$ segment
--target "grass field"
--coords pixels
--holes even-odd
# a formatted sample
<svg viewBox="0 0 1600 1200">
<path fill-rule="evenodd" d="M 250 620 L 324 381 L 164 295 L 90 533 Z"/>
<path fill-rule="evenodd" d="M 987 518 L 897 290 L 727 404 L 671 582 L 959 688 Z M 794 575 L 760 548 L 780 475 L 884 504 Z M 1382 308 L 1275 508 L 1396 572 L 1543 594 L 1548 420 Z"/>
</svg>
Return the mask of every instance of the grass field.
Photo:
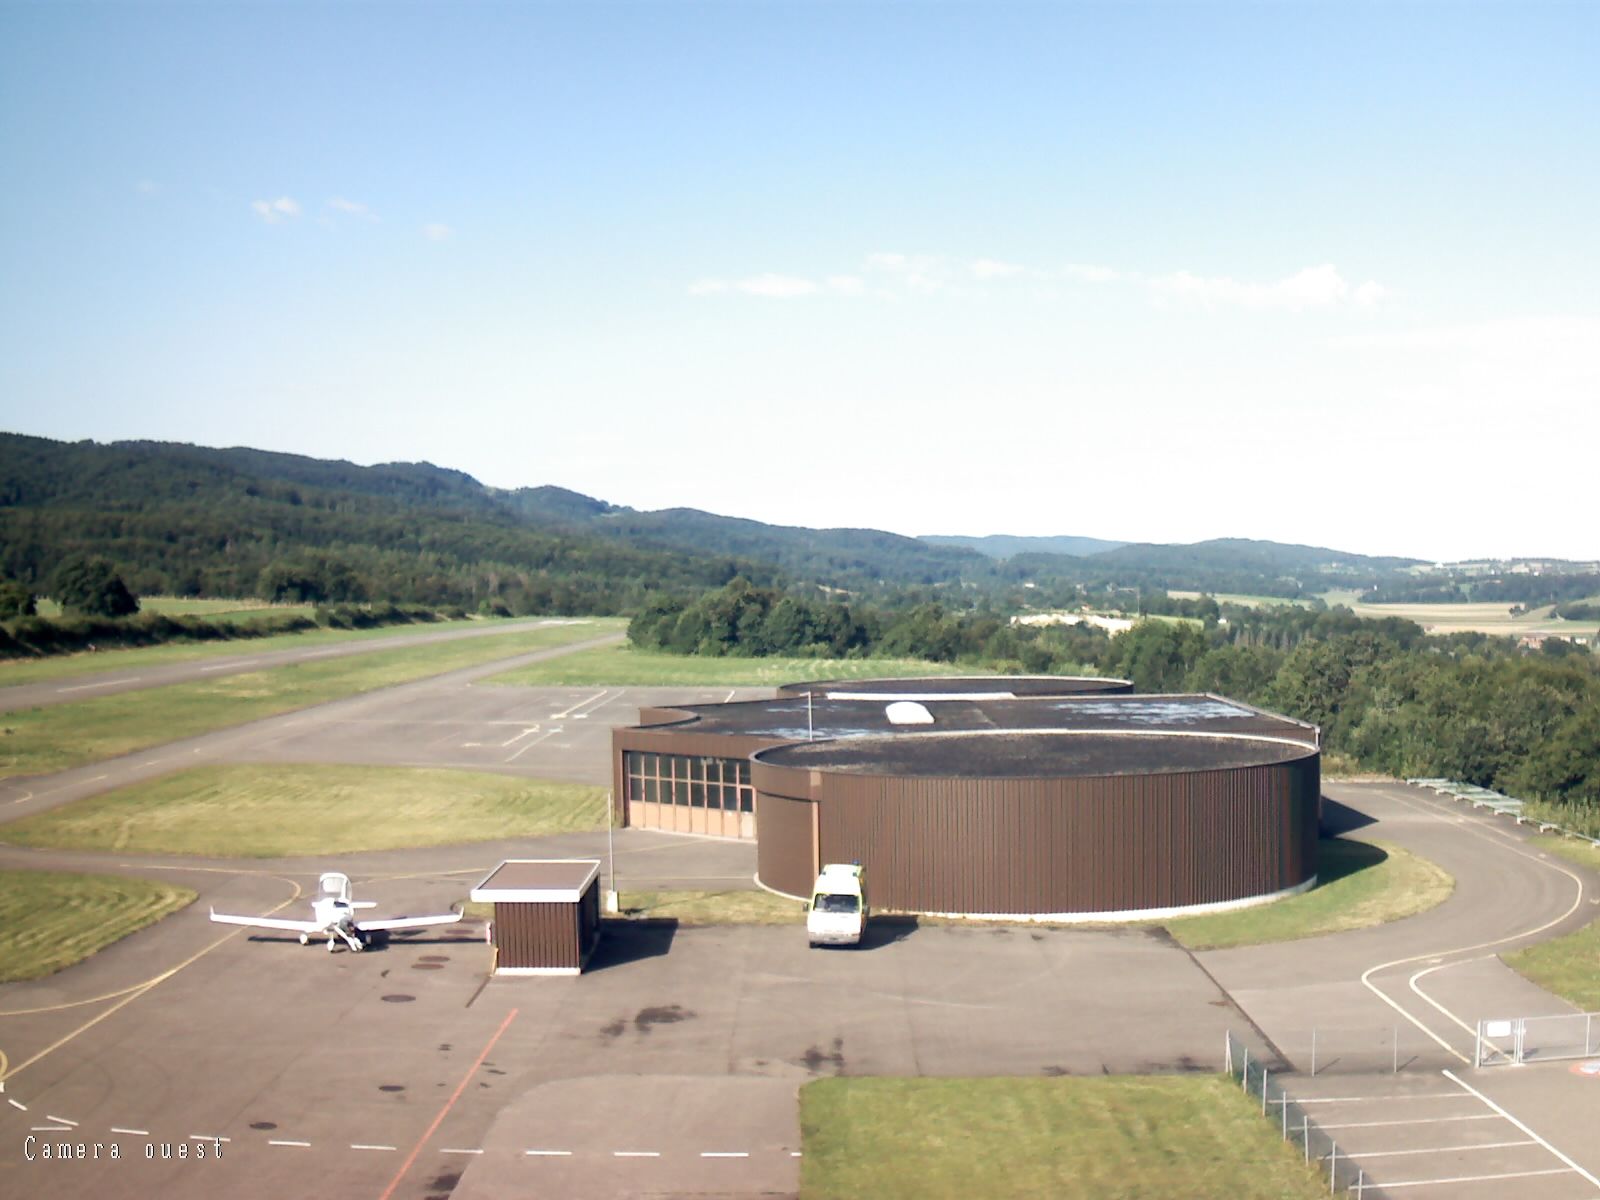
<svg viewBox="0 0 1600 1200">
<path fill-rule="evenodd" d="M 1320 845 L 1319 882 L 1313 890 L 1264 905 L 1232 912 L 1170 920 L 1162 923 L 1180 943 L 1192 949 L 1210 949 L 1284 941 L 1372 926 L 1412 916 L 1447 900 L 1454 886 L 1453 878 L 1435 865 L 1396 846 L 1325 838 Z"/>
<path fill-rule="evenodd" d="M 1600 1012 L 1600 919 L 1575 932 L 1504 955 L 1504 960 L 1507 965 L 1537 985 L 1564 998 L 1584 1012 Z"/>
<path fill-rule="evenodd" d="M 1581 866 L 1600 872 L 1600 848 L 1589 842 L 1552 835 L 1545 835 L 1532 840 L 1529 847 L 1554 855 Z"/>
<path fill-rule="evenodd" d="M 910 659 L 746 658 L 685 656 L 636 649 L 626 644 L 596 648 L 495 676 L 486 682 L 524 686 L 654 686 L 658 685 L 767 686 L 810 680 L 961 674 L 964 669 L 952 664 Z"/>
<path fill-rule="evenodd" d="M 262 653 L 392 637 L 485 626 L 484 620 L 468 619 L 421 624 L 393 625 L 361 630 L 320 629 L 264 637 L 115 649 L 39 658 L 0 660 L 0 688 L 106 672 L 135 672 L 146 667 L 235 656 L 243 658 Z M 623 629 L 623 623 L 597 618 L 593 624 L 607 628 Z M 525 622 L 503 622 L 508 627 Z M 540 619 L 528 617 L 526 624 Z"/>
<path fill-rule="evenodd" d="M 1248 1099 L 1220 1075 L 1080 1078 L 832 1078 L 809 1083 L 801 1089 L 802 1200 L 966 1200 L 973 1197 L 1091 1197 L 1097 1200 L 1180 1197 L 1184 1200 L 1288 1200 L 1325 1194 L 1328 1185 Z"/>
<path fill-rule="evenodd" d="M 1373 619 L 1397 617 L 1413 621 L 1431 633 L 1444 634 L 1477 631 L 1495 635 L 1516 637 L 1533 633 L 1556 633 L 1594 637 L 1600 622 L 1559 620 L 1553 616 L 1553 606 L 1543 606 L 1512 616 L 1510 603 L 1457 603 L 1416 604 L 1408 603 L 1380 604 L 1357 602 L 1358 593 L 1346 591 L 1323 592 L 1323 598 L 1330 606 L 1341 604 L 1350 608 L 1356 615 Z"/>
<path fill-rule="evenodd" d="M 0 841 L 24 846 L 239 858 L 305 856 L 453 844 L 604 828 L 606 789 L 461 771 L 355 766 L 244 766 L 195 768 L 80 801 L 0 827 Z"/>
<path fill-rule="evenodd" d="M 762 890 L 732 890 L 728 891 L 623 892 L 619 893 L 619 908 L 625 916 L 647 918 L 673 918 L 686 925 L 747 924 L 803 926 L 805 918 L 803 903 Z"/>
<path fill-rule="evenodd" d="M 112 943 L 193 902 L 197 893 L 187 888 L 125 877 L 0 869 L 0 983 L 43 977 L 76 963 Z"/>
<path fill-rule="evenodd" d="M 13 710 L 0 715 L 0 778 L 52 772 L 355 694 L 537 650 L 593 638 L 618 627 L 616 622 L 599 622 L 531 628 L 526 631 L 376 651 L 355 657 L 294 664 L 197 682 L 96 697 L 42 709 Z"/>
<path fill-rule="evenodd" d="M 1279 607 L 1288 606 L 1305 607 L 1306 601 L 1283 597 L 1243 594 L 1221 593 L 1210 593 L 1219 605 L 1230 604 L 1247 607 Z M 1196 591 L 1169 590 L 1168 594 L 1175 598 L 1198 599 L 1203 593 Z"/>
<path fill-rule="evenodd" d="M 139 598 L 140 611 L 173 615 L 198 615 L 209 619 L 246 622 L 274 615 L 310 616 L 315 608 L 309 604 L 289 604 L 277 605 L 253 598 L 227 599 L 180 597 L 143 596 Z M 51 599 L 40 598 L 37 602 L 38 616 L 55 619 L 62 614 L 61 606 Z"/>
</svg>

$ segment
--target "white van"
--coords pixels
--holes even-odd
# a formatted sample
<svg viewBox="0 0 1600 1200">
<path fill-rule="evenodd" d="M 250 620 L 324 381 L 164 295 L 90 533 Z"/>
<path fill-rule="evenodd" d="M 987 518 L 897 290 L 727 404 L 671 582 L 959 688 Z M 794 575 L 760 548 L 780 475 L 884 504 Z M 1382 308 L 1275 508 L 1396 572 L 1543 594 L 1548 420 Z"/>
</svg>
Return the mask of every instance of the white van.
<svg viewBox="0 0 1600 1200">
<path fill-rule="evenodd" d="M 866 895 L 863 870 L 859 864 L 828 864 L 823 866 L 814 886 L 811 900 L 808 905 L 807 928 L 810 945 L 856 945 L 860 943 L 869 913 Z"/>
</svg>

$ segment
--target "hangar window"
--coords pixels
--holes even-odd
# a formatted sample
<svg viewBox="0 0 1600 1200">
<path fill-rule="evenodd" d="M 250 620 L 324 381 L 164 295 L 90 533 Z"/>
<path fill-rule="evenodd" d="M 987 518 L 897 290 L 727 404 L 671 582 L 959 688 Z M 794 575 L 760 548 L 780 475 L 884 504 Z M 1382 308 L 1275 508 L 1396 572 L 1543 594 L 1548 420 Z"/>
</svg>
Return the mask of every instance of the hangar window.
<svg viewBox="0 0 1600 1200">
<path fill-rule="evenodd" d="M 748 761 L 707 756 L 667 755 L 624 751 L 624 769 L 626 796 L 630 800 L 724 811 L 753 812 L 753 790 L 750 784 L 750 770 Z"/>
</svg>

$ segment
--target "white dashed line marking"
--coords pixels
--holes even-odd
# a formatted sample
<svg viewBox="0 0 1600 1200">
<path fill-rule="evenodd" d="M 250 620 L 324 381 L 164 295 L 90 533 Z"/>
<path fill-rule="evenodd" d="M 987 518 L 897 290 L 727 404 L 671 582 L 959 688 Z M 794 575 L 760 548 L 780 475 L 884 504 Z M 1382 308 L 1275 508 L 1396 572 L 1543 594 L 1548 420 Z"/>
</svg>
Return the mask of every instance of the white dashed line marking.
<svg viewBox="0 0 1600 1200">
<path fill-rule="evenodd" d="M 657 1158 L 661 1157 L 660 1152 L 646 1151 L 613 1151 L 613 1157 L 626 1158 Z"/>
<path fill-rule="evenodd" d="M 57 688 L 57 693 L 67 693 L 98 688 L 110 687 L 139 682 L 140 677 L 130 677 L 121 679 Z"/>
<path fill-rule="evenodd" d="M 794 1151 L 795 1152 L 790 1152 L 790 1156 L 794 1158 L 798 1158 L 802 1156 L 802 1152 Z"/>
<path fill-rule="evenodd" d="M 565 1157 L 570 1157 L 573 1152 L 566 1150 L 530 1149 L 524 1152 L 526 1156 Z"/>
<path fill-rule="evenodd" d="M 699 1157 L 706 1158 L 729 1159 L 740 1159 L 749 1157 L 749 1152 L 701 1152 Z"/>
<path fill-rule="evenodd" d="M 27 1106 L 14 1099 L 8 1097 L 8 1103 L 17 1109 L 24 1112 L 28 1111 Z"/>
<path fill-rule="evenodd" d="M 309 1148 L 311 1143 L 305 1141 L 283 1140 L 269 1140 L 268 1145 L 279 1146 Z"/>
<path fill-rule="evenodd" d="M 1411 1119 L 1330 1125 L 1322 1125 L 1323 1130 L 1337 1130 L 1357 1128 L 1368 1128 L 1484 1120 L 1497 1120 L 1504 1119 L 1493 1113 L 1436 1118 Z"/>
<path fill-rule="evenodd" d="M 397 1147 L 389 1145 L 367 1144 L 350 1144 L 350 1149 L 354 1150 L 369 1151 L 395 1151 Z"/>
<path fill-rule="evenodd" d="M 44 1126 L 37 1126 L 31 1127 L 31 1132 L 63 1132 L 70 1131 L 72 1127 L 64 1125 L 48 1125 Z"/>
<path fill-rule="evenodd" d="M 1420 1149 L 1395 1150 L 1371 1152 L 1362 1152 L 1358 1157 L 1363 1161 L 1370 1158 L 1403 1156 L 1423 1154 L 1450 1153 L 1537 1145 L 1537 1141 L 1529 1140 Z"/>
<path fill-rule="evenodd" d="M 116 1134 L 147 1137 L 151 1136 L 149 1131 L 137 1129 L 118 1127 L 111 1127 L 110 1132 Z"/>
<path fill-rule="evenodd" d="M 79 1123 L 75 1121 L 50 1114 L 46 1114 L 46 1119 L 50 1121 L 72 1127 L 76 1127 Z"/>
<path fill-rule="evenodd" d="M 440 1153 L 449 1154 L 482 1155 L 485 1152 L 480 1148 L 465 1149 L 457 1148 L 441 1148 Z"/>
<path fill-rule="evenodd" d="M 200 1135 L 190 1134 L 188 1140 L 205 1141 L 210 1141 L 220 1143 L 229 1143 L 233 1139 L 226 1137 L 221 1137 L 217 1135 Z"/>
</svg>

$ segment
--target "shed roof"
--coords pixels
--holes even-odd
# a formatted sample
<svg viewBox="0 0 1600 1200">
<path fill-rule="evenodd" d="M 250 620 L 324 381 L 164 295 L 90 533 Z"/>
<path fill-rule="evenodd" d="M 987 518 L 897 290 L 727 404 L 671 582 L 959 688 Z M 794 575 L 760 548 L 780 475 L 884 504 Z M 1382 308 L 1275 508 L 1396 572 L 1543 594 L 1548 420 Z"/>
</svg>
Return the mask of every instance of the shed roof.
<svg viewBox="0 0 1600 1200">
<path fill-rule="evenodd" d="M 600 861 L 591 859 L 561 860 L 518 860 L 505 860 L 471 890 L 470 897 L 473 901 L 552 903 L 577 901 L 599 874 Z"/>
</svg>

